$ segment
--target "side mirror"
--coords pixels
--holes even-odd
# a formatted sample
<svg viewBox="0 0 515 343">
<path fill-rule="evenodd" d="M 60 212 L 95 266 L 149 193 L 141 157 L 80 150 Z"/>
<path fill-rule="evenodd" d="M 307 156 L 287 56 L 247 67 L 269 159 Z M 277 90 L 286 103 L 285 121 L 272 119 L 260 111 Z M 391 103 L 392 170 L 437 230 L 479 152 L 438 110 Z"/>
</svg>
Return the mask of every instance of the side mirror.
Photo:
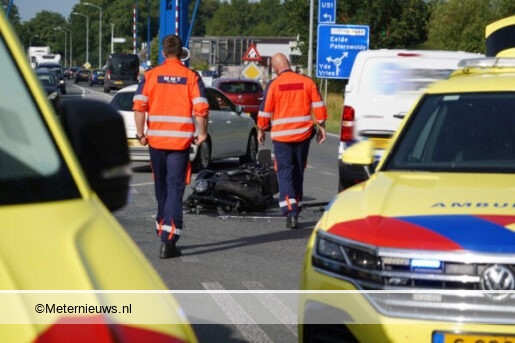
<svg viewBox="0 0 515 343">
<path fill-rule="evenodd" d="M 244 107 L 241 105 L 235 105 L 235 110 L 237 114 L 241 115 L 243 113 Z"/>
<path fill-rule="evenodd" d="M 59 116 L 63 127 L 91 186 L 109 210 L 113 211 L 123 207 L 127 203 L 131 174 L 129 153 L 123 118 L 117 111 L 106 103 L 98 101 L 82 99 L 63 100 L 59 108 Z"/>
<path fill-rule="evenodd" d="M 371 141 L 366 140 L 357 143 L 346 149 L 342 155 L 342 163 L 340 165 L 340 173 L 342 180 L 340 180 L 340 184 L 353 185 L 368 180 L 373 172 L 375 166 L 373 145 Z"/>
<path fill-rule="evenodd" d="M 342 155 L 342 161 L 347 164 L 366 165 L 371 165 L 374 161 L 374 151 L 372 143 L 370 140 L 366 140 L 357 143 L 346 149 Z"/>
</svg>

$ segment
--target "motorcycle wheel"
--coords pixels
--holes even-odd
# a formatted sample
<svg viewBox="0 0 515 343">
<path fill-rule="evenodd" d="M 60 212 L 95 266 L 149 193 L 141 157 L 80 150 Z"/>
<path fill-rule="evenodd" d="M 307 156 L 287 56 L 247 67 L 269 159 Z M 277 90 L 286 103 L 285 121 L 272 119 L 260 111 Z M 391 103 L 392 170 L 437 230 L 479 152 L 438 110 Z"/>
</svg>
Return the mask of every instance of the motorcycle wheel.
<svg viewBox="0 0 515 343">
<path fill-rule="evenodd" d="M 235 215 L 239 214 L 238 209 L 237 211 L 237 206 L 234 206 L 226 204 L 218 204 L 216 208 L 217 214 L 218 216 L 222 216 Z"/>
<path fill-rule="evenodd" d="M 238 211 L 242 210 L 251 211 L 262 211 L 266 209 L 267 203 L 267 199 L 261 194 L 255 191 L 250 190 L 247 188 L 236 182 L 226 181 L 220 181 L 215 184 L 215 191 L 218 197 L 225 197 L 231 199 L 235 199 L 239 205 L 237 209 Z"/>
</svg>

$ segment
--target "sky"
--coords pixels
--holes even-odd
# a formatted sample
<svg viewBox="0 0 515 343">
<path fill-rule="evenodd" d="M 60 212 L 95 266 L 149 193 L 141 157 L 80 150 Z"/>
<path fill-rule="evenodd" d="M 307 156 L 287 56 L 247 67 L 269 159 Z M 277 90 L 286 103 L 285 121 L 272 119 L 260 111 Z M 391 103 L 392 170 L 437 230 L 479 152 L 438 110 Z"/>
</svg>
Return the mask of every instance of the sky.
<svg viewBox="0 0 515 343">
<path fill-rule="evenodd" d="M 38 12 L 45 10 L 62 14 L 64 18 L 68 18 L 74 5 L 80 2 L 79 0 L 14 0 L 13 4 L 17 6 L 20 16 L 22 22 L 27 21 L 35 17 Z"/>
</svg>

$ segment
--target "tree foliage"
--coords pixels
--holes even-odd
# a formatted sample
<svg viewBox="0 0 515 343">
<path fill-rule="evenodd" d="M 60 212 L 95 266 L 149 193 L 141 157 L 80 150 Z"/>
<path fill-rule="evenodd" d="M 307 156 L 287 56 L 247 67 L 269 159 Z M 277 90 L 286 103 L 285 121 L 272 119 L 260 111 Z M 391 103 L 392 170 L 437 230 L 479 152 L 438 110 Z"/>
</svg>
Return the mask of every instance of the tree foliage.
<svg viewBox="0 0 515 343">
<path fill-rule="evenodd" d="M 422 47 L 435 49 L 485 52 L 485 27 L 488 23 L 515 14 L 515 1 L 510 0 L 337 0 L 336 24 L 349 24 L 368 25 L 370 29 L 369 48 L 411 48 Z M 303 56 L 301 62 L 306 63 L 309 49 L 310 0 L 233 0 L 229 1 L 215 0 L 189 0 L 190 21 L 196 10 L 191 36 L 245 36 L 249 37 L 270 36 L 298 36 Z M 160 0 L 78 0 L 72 10 L 89 16 L 89 33 L 90 61 L 98 61 L 99 10 L 83 3 L 88 1 L 102 7 L 102 51 L 105 56 L 111 51 L 111 34 L 118 38 L 125 38 L 126 43 L 114 43 L 114 50 L 131 52 L 133 48 L 133 13 L 135 3 L 137 7 L 136 43 L 139 49 L 149 36 L 155 50 L 158 45 Z M 60 26 L 72 31 L 74 56 L 77 62 L 83 62 L 86 49 L 86 32 L 85 19 L 71 14 L 66 18 L 56 12 L 42 11 L 28 22 L 21 22 L 15 1 L 9 17 L 24 44 L 28 45 L 32 38 L 32 44 L 49 45 L 55 51 L 64 53 L 64 32 L 53 29 Z M 313 19 L 313 53 L 317 46 L 317 21 Z M 314 1 L 314 17 L 318 12 L 318 1 Z M 152 60 L 157 62 L 157 51 L 152 53 Z M 0 0 L 4 6 L 9 0 Z"/>
<path fill-rule="evenodd" d="M 217 12 L 221 5 L 221 2 L 218 0 L 202 0 L 197 9 L 193 23 L 192 36 L 202 36 L 206 35 L 206 25 L 212 20 L 213 14 Z M 190 22 L 197 4 L 196 1 L 190 1 L 189 11 L 192 15 L 190 17 Z"/>
<path fill-rule="evenodd" d="M 206 23 L 206 35 L 217 36 L 290 36 L 292 31 L 288 26 L 287 16 L 277 15 L 284 12 L 284 7 L 280 0 L 262 0 L 258 2 L 250 2 L 247 0 L 233 0 L 229 3 L 223 2 L 210 20 Z"/>
<path fill-rule="evenodd" d="M 511 0 L 449 0 L 447 1 L 439 1 L 435 7 L 430 22 L 428 23 L 429 35 L 427 45 L 433 48 L 451 50 L 460 50 L 484 53 L 486 49 L 485 42 L 485 28 L 489 23 L 514 14 L 515 8 L 515 3 Z"/>
</svg>

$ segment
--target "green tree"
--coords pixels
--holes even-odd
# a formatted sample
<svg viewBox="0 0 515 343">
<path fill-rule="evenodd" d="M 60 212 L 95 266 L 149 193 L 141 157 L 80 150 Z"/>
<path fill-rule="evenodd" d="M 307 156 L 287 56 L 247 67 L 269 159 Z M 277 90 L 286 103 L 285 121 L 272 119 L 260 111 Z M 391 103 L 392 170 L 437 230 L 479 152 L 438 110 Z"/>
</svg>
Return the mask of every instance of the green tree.
<svg viewBox="0 0 515 343">
<path fill-rule="evenodd" d="M 406 48 L 416 46 L 426 41 L 427 37 L 427 23 L 430 17 L 430 3 L 425 0 L 372 0 L 366 1 L 352 0 L 342 2 L 338 7 L 338 16 L 342 23 L 347 24 L 353 24 L 368 25 L 370 29 L 370 38 L 369 42 L 370 48 Z"/>
<path fill-rule="evenodd" d="M 223 36 L 231 36 L 244 35 L 248 31 L 248 27 L 251 23 L 251 6 L 247 0 L 234 0 L 229 3 L 227 2 L 223 2 L 211 19 L 206 25 L 206 35 Z"/>
<path fill-rule="evenodd" d="M 43 11 L 37 13 L 36 16 L 23 24 L 23 28 L 20 35 L 23 43 L 28 46 L 31 37 L 33 36 L 32 45 L 36 45 L 49 46 L 52 52 L 59 53 L 64 57 L 65 47 L 65 39 L 64 32 L 55 30 L 56 27 L 62 26 L 66 27 L 67 24 L 65 19 L 60 13 L 43 10 Z"/>
<path fill-rule="evenodd" d="M 283 3 L 283 12 L 286 19 L 287 19 L 288 31 L 299 37 L 299 45 L 298 47 L 302 54 L 300 62 L 305 65 L 307 64 L 307 60 L 309 45 L 309 24 L 310 20 L 309 5 L 309 1 L 301 0 L 285 0 Z M 316 41 L 313 43 L 313 47 L 316 48 Z M 314 34 L 314 38 L 316 39 L 316 35 Z"/>
<path fill-rule="evenodd" d="M 390 27 L 385 29 L 385 33 L 382 38 L 383 38 L 385 47 L 408 48 L 413 48 L 423 43 L 427 40 L 428 32 L 427 27 L 430 17 L 430 6 L 427 1 L 413 0 L 407 0 L 398 17 L 392 19 L 390 23 Z"/>
<path fill-rule="evenodd" d="M 192 36 L 206 36 L 206 27 L 220 7 L 222 3 L 218 0 L 202 0 L 197 8 L 197 12 L 193 23 Z M 194 8 L 196 4 L 196 1 L 190 1 L 189 13 L 193 14 Z M 192 16 L 190 16 L 190 21 L 191 23 Z"/>
<path fill-rule="evenodd" d="M 441 0 L 436 3 L 430 22 L 428 24 L 429 35 L 427 45 L 434 48 L 449 50 L 460 50 L 484 53 L 486 49 L 485 40 L 485 27 L 489 24 L 495 21 L 511 15 L 515 12 L 515 3 L 511 0 L 451 0 L 445 1 Z"/>
<path fill-rule="evenodd" d="M 296 35 L 296 30 L 292 30 L 289 26 L 287 17 L 283 15 L 278 15 L 278 13 L 284 13 L 284 7 L 280 0 L 263 0 L 251 4 L 253 25 L 250 26 L 251 30 L 249 33 L 255 36 L 287 36 Z"/>
<path fill-rule="evenodd" d="M 489 1 L 479 0 L 450 0 L 448 1 L 441 1 L 436 4 L 431 20 L 428 26 L 429 33 L 427 45 L 435 49 L 454 50 L 461 50 L 473 52 L 485 52 L 485 43 L 484 34 L 486 25 L 494 20 L 494 10 L 491 9 Z"/>
</svg>

